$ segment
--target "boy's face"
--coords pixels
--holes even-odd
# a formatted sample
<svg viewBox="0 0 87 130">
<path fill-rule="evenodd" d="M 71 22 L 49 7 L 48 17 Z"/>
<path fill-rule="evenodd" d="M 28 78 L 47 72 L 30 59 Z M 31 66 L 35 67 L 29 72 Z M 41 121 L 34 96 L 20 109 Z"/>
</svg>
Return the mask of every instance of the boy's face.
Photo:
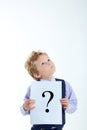
<svg viewBox="0 0 87 130">
<path fill-rule="evenodd" d="M 38 78 L 50 80 L 55 71 L 55 65 L 54 64 L 46 54 L 42 54 L 44 55 L 40 55 L 37 60 L 38 61 L 35 61 L 36 66 L 39 73 L 40 74 L 36 74 L 34 75 Z"/>
</svg>

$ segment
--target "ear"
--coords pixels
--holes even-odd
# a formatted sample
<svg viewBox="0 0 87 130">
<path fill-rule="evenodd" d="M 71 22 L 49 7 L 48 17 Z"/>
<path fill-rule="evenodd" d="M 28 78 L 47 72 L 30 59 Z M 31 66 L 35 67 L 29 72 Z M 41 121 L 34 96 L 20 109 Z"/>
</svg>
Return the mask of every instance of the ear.
<svg viewBox="0 0 87 130">
<path fill-rule="evenodd" d="M 38 79 L 41 78 L 41 75 L 36 73 L 35 72 L 34 77 Z"/>
</svg>

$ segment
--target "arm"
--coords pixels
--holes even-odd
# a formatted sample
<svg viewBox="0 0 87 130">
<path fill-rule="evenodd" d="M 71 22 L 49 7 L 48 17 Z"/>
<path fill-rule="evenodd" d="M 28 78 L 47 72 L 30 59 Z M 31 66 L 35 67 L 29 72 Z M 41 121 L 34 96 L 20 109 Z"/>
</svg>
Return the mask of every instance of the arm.
<svg viewBox="0 0 87 130">
<path fill-rule="evenodd" d="M 31 99 L 30 98 L 30 87 L 27 91 L 26 95 L 25 96 L 23 105 L 20 107 L 20 109 L 23 115 L 25 115 L 30 114 L 30 110 L 34 109 L 36 107 L 32 106 L 35 104 L 35 100 Z"/>
<path fill-rule="evenodd" d="M 61 99 L 61 104 L 62 102 L 63 107 L 66 111 L 68 113 L 74 113 L 72 112 L 76 111 L 77 107 L 77 99 L 75 94 L 73 90 L 68 82 L 65 82 L 66 86 L 66 94 L 65 98 Z"/>
</svg>

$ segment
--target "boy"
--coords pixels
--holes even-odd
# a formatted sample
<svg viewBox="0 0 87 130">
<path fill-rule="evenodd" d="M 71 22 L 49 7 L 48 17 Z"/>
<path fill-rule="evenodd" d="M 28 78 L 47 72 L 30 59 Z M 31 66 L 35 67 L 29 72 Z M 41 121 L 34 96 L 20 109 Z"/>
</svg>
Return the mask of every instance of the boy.
<svg viewBox="0 0 87 130">
<path fill-rule="evenodd" d="M 38 51 L 33 51 L 31 54 L 31 55 L 27 60 L 25 64 L 25 67 L 30 75 L 36 80 L 39 81 L 56 81 L 56 78 L 53 77 L 53 75 L 55 71 L 55 66 L 54 64 L 46 53 Z M 69 83 L 63 80 L 59 79 L 60 81 L 64 81 L 65 85 L 65 97 L 60 100 L 61 103 L 63 108 L 64 112 L 71 113 L 72 113 L 76 110 L 77 106 L 77 100 L 75 94 L 73 90 L 69 84 Z M 25 96 L 25 100 L 23 106 L 21 108 L 21 112 L 25 115 L 30 113 L 30 110 L 33 110 L 35 107 L 35 101 L 34 99 L 30 99 L 30 88 L 29 88 Z M 62 130 L 62 129 L 64 125 L 65 121 L 64 122 L 62 125 L 57 125 L 45 124 L 39 125 L 41 124 L 36 125 L 34 124 L 31 129 L 32 130 L 53 130 L 51 129 L 56 130 Z"/>
</svg>

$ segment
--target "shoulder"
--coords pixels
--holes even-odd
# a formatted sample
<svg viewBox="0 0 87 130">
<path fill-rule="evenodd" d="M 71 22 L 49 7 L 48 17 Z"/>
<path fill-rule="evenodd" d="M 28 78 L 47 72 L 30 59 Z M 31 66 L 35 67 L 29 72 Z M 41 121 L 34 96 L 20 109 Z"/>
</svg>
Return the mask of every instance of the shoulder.
<svg viewBox="0 0 87 130">
<path fill-rule="evenodd" d="M 68 81 L 65 81 L 65 85 L 67 90 L 72 90 L 72 86 L 71 85 Z"/>
<path fill-rule="evenodd" d="M 24 99 L 24 100 L 29 99 L 30 95 L 30 85 L 27 89 Z"/>
<path fill-rule="evenodd" d="M 68 98 L 72 97 L 75 98 L 76 96 L 74 91 L 70 83 L 66 81 L 65 80 L 66 90 L 66 97 Z"/>
<path fill-rule="evenodd" d="M 72 89 L 71 84 L 67 81 L 64 79 L 59 78 L 55 78 L 56 81 L 62 81 L 65 85 L 66 89 Z"/>
</svg>

